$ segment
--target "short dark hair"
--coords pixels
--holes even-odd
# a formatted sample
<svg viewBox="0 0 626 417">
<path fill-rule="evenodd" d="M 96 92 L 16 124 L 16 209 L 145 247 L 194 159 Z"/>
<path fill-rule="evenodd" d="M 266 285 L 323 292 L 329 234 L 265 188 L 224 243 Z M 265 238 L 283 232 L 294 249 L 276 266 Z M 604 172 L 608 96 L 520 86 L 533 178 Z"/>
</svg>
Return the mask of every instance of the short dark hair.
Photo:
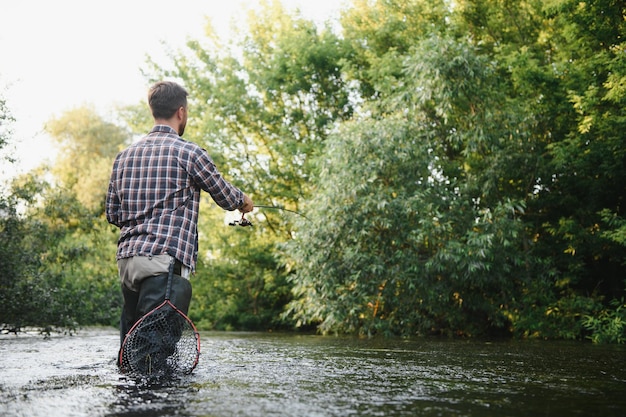
<svg viewBox="0 0 626 417">
<path fill-rule="evenodd" d="M 187 99 L 188 93 L 183 87 L 176 83 L 171 81 L 161 81 L 154 84 L 149 90 L 148 101 L 152 114 L 155 119 L 170 119 L 180 107 L 187 107 Z"/>
</svg>

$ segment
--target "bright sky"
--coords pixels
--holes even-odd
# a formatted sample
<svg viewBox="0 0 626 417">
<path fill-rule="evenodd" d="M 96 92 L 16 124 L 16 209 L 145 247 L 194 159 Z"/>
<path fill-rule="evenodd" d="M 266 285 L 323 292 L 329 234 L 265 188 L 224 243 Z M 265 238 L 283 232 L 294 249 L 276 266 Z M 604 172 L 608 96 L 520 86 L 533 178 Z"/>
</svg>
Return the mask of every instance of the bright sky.
<svg viewBox="0 0 626 417">
<path fill-rule="evenodd" d="M 181 49 L 188 39 L 202 39 L 207 17 L 219 33 L 227 33 L 233 19 L 245 19 L 245 5 L 258 4 L 255 0 L 111 0 L 101 1 L 71 0 L 17 0 L 1 2 L 0 10 L 0 92 L 6 100 L 9 109 L 17 121 L 13 127 L 13 134 L 19 165 L 8 166 L 3 162 L 0 171 L 0 178 L 27 171 L 54 155 L 54 150 L 42 129 L 46 121 L 78 106 L 92 104 L 103 113 L 117 104 L 135 104 L 145 99 L 147 87 L 139 69 L 144 67 L 147 54 L 161 60 L 164 56 L 162 41 L 175 50 Z M 300 8 L 304 16 L 320 23 L 337 16 L 342 2 L 337 0 L 281 0 L 288 9 Z"/>
</svg>

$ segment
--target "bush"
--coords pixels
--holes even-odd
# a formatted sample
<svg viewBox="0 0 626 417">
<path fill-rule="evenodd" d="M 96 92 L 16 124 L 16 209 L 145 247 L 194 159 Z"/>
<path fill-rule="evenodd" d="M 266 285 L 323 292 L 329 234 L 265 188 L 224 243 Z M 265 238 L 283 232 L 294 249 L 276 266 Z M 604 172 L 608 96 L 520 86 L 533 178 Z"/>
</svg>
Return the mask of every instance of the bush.
<svg viewBox="0 0 626 417">
<path fill-rule="evenodd" d="M 626 304 L 623 298 L 620 300 L 612 300 L 610 307 L 602 310 L 597 315 L 586 315 L 583 319 L 583 326 L 592 333 L 589 337 L 593 343 L 617 343 L 621 344 L 626 343 Z"/>
</svg>

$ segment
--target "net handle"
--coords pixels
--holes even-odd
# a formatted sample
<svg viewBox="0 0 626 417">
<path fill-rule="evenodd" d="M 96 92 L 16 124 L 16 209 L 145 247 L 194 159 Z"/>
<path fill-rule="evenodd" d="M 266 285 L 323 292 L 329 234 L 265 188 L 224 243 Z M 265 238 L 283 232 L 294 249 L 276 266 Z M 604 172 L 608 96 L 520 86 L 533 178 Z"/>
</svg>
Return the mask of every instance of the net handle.
<svg viewBox="0 0 626 417">
<path fill-rule="evenodd" d="M 168 273 L 168 278 L 166 288 L 165 297 L 165 301 L 169 301 L 170 299 L 174 271 L 175 259 L 173 256 L 170 256 L 170 261 Z"/>
</svg>

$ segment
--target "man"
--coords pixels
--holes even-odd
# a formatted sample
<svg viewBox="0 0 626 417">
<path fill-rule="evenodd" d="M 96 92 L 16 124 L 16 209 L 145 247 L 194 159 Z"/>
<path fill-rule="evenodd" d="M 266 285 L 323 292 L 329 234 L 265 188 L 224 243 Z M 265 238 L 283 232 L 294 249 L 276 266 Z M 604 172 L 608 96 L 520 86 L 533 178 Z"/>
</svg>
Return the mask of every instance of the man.
<svg viewBox="0 0 626 417">
<path fill-rule="evenodd" d="M 200 196 L 201 189 L 208 192 L 216 203 L 225 210 L 232 211 L 237 209 L 244 213 L 252 211 L 254 207 L 251 199 L 239 189 L 223 178 L 206 151 L 197 145 L 182 139 L 188 117 L 187 92 L 183 87 L 173 82 L 164 81 L 155 83 L 149 90 L 148 101 L 154 120 L 154 127 L 145 137 L 118 154 L 113 165 L 106 201 L 106 220 L 120 228 L 120 233 L 116 255 L 124 299 L 120 328 L 121 342 L 134 323 L 155 306 L 141 300 L 149 299 L 154 304 L 158 295 L 162 301 L 165 292 L 164 281 L 159 281 L 155 278 L 168 272 L 170 261 L 174 263 L 175 275 L 182 277 L 173 289 L 172 302 L 186 314 L 191 296 L 191 286 L 188 281 L 190 273 L 194 272 L 198 253 L 198 236 L 197 227 Z"/>
</svg>

